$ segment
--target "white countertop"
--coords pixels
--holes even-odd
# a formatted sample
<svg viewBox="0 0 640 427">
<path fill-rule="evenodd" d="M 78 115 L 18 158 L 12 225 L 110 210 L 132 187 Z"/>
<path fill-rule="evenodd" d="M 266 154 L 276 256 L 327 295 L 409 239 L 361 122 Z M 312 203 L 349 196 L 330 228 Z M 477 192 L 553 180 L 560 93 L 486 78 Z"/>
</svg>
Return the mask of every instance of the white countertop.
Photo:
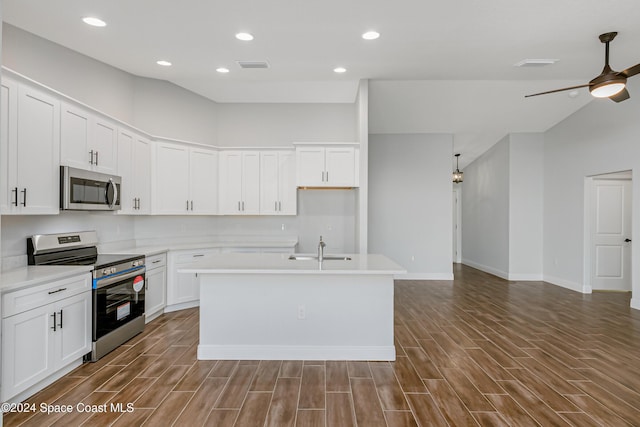
<svg viewBox="0 0 640 427">
<path fill-rule="evenodd" d="M 385 256 L 377 254 L 370 254 L 362 255 L 352 254 L 344 255 L 353 258 L 349 260 L 324 260 L 321 269 L 317 260 L 289 260 L 289 254 L 269 253 L 223 253 L 209 259 L 195 262 L 178 270 L 178 273 L 221 274 L 335 274 L 347 275 L 354 274 L 360 275 L 364 274 L 385 275 L 405 274 L 406 270 Z M 334 256 L 332 253 L 325 256 Z"/>
<path fill-rule="evenodd" d="M 0 273 L 0 293 L 4 293 L 61 279 L 78 275 L 92 271 L 93 266 L 26 266 L 28 267 L 19 268 Z"/>
<path fill-rule="evenodd" d="M 134 253 L 143 254 L 146 256 L 151 256 L 170 251 L 191 250 L 222 248 L 293 248 L 298 242 L 297 238 L 258 238 L 254 237 L 244 238 L 232 237 L 234 238 L 220 238 L 210 241 L 190 242 L 168 243 L 162 243 L 147 245 L 140 245 L 133 247 L 108 251 L 110 253 Z"/>
</svg>

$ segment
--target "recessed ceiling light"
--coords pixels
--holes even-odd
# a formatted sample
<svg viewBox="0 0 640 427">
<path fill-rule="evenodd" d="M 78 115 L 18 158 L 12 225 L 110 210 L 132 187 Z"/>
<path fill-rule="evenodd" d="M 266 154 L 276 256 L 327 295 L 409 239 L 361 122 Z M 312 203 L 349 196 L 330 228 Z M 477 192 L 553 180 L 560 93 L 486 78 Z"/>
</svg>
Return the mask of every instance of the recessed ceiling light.
<svg viewBox="0 0 640 427">
<path fill-rule="evenodd" d="M 228 68 L 222 67 L 220 67 L 215 70 L 219 73 L 229 73 L 230 70 Z"/>
<path fill-rule="evenodd" d="M 366 40 L 374 40 L 380 37 L 380 35 L 378 32 L 374 31 L 369 31 L 362 34 L 362 38 Z"/>
<path fill-rule="evenodd" d="M 250 41 L 254 39 L 253 35 L 244 32 L 240 32 L 235 35 L 236 38 L 243 41 Z"/>
<path fill-rule="evenodd" d="M 347 71 L 346 68 L 342 67 L 337 67 L 336 69 L 335 67 L 333 71 L 336 73 L 345 73 Z"/>
<path fill-rule="evenodd" d="M 155 62 L 158 63 L 156 64 L 163 66 L 168 67 L 172 65 L 172 63 L 168 61 L 164 60 L 159 60 Z"/>
<path fill-rule="evenodd" d="M 96 27 L 104 27 L 106 26 L 106 22 L 98 18 L 94 17 L 86 17 L 82 18 L 83 22 L 89 25 Z"/>
</svg>

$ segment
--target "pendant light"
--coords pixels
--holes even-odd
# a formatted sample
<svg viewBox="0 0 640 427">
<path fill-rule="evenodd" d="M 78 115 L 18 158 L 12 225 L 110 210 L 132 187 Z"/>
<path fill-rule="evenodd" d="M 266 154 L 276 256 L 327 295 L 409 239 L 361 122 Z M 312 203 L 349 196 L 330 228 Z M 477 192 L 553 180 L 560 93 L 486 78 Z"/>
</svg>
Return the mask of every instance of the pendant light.
<svg viewBox="0 0 640 427">
<path fill-rule="evenodd" d="M 459 183 L 463 182 L 463 172 L 460 171 L 458 166 L 458 162 L 460 154 L 458 153 L 459 154 L 455 154 L 456 160 L 456 169 L 453 173 L 453 182 L 455 183 Z"/>
</svg>

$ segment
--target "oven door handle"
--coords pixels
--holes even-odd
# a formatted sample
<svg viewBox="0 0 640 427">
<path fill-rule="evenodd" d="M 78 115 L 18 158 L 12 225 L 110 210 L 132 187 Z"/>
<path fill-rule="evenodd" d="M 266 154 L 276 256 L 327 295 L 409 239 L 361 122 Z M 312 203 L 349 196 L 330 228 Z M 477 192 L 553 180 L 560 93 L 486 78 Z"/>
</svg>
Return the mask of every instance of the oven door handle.
<svg viewBox="0 0 640 427">
<path fill-rule="evenodd" d="M 96 288 L 102 288 L 110 285 L 116 283 L 132 278 L 145 273 L 147 268 L 143 267 L 122 275 L 118 275 L 110 277 L 103 279 L 98 279 L 96 282 Z"/>
</svg>

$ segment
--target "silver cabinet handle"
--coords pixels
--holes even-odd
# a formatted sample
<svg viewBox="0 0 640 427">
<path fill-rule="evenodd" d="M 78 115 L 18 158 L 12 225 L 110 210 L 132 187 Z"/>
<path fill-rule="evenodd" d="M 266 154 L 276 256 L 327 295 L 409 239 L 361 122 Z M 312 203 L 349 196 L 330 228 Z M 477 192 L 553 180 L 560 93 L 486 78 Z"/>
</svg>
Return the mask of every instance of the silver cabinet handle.
<svg viewBox="0 0 640 427">
<path fill-rule="evenodd" d="M 242 210 L 244 213 L 245 209 L 245 204 L 243 200 L 242 202 Z"/>
<path fill-rule="evenodd" d="M 194 258 L 199 257 L 204 257 L 204 254 L 197 254 L 193 255 Z"/>
<path fill-rule="evenodd" d="M 53 294 L 67 290 L 67 288 L 60 288 L 54 291 L 49 291 L 48 293 L 49 295 Z"/>
<path fill-rule="evenodd" d="M 192 212 L 193 210 L 193 200 L 191 200 L 190 203 L 190 208 Z"/>
<path fill-rule="evenodd" d="M 325 181 L 324 177 L 325 173 L 326 172 L 322 171 L 322 179 L 321 179 L 323 183 Z"/>
<path fill-rule="evenodd" d="M 186 209 L 188 212 L 189 208 L 189 202 L 187 199 L 186 204 Z"/>
<path fill-rule="evenodd" d="M 54 333 L 57 329 L 56 328 L 57 325 L 56 324 L 57 321 L 56 320 L 56 315 L 57 313 L 55 312 L 50 316 L 53 317 L 53 327 L 50 328 L 53 329 Z"/>
<path fill-rule="evenodd" d="M 326 182 L 329 182 L 329 174 L 327 170 L 326 173 Z"/>
<path fill-rule="evenodd" d="M 25 188 L 20 192 L 23 193 L 23 199 L 22 206 L 26 207 L 26 199 L 27 189 Z"/>
<path fill-rule="evenodd" d="M 14 192 L 14 201 L 13 203 L 17 208 L 18 204 L 18 187 L 16 187 L 11 191 Z"/>
<path fill-rule="evenodd" d="M 90 156 L 90 164 L 94 165 L 93 157 L 94 159 L 94 150 L 90 150 L 89 152 Z"/>
<path fill-rule="evenodd" d="M 58 325 L 61 330 L 63 326 L 63 310 L 61 309 L 59 313 L 60 313 L 59 325 Z"/>
<path fill-rule="evenodd" d="M 99 154 L 96 150 L 95 155 L 95 165 L 98 166 L 98 154 Z"/>
<path fill-rule="evenodd" d="M 282 202 L 278 201 L 278 210 L 281 211 L 282 211 L 281 207 L 281 203 Z"/>
<path fill-rule="evenodd" d="M 241 211 L 241 203 L 242 202 L 238 201 L 238 211 Z"/>
<path fill-rule="evenodd" d="M 154 260 L 152 263 L 152 264 L 156 264 L 162 261 L 159 259 L 158 260 Z"/>
<path fill-rule="evenodd" d="M 278 202 L 276 201 L 274 201 L 274 210 L 277 211 L 278 209 Z"/>
<path fill-rule="evenodd" d="M 148 288 L 149 278 L 146 278 L 145 281 L 145 291 L 148 291 Z"/>
</svg>

